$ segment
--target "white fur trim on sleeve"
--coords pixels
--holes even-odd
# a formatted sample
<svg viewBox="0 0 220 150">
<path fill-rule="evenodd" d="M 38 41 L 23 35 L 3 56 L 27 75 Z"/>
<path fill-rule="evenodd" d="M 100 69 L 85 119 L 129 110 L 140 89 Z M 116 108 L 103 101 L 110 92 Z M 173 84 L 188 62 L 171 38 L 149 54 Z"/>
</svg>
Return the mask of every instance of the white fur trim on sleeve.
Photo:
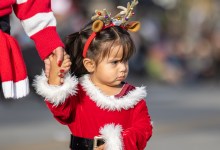
<svg viewBox="0 0 220 150">
<path fill-rule="evenodd" d="M 72 78 L 70 74 L 66 74 L 65 79 L 64 77 L 64 82 L 63 84 L 59 86 L 49 85 L 48 82 L 48 78 L 46 77 L 44 72 L 42 72 L 42 74 L 38 76 L 36 76 L 34 82 L 33 81 L 33 85 L 35 88 L 37 93 L 47 99 L 47 101 L 48 101 L 54 104 L 54 106 L 56 106 L 64 102 L 66 98 L 67 98 L 71 95 L 75 95 L 77 92 L 77 87 L 78 81 L 76 77 L 74 75 Z"/>
<path fill-rule="evenodd" d="M 105 149 L 108 150 L 122 150 L 123 148 L 123 142 L 121 134 L 122 130 L 122 129 L 121 125 L 115 125 L 113 122 L 112 124 L 108 124 L 104 126 L 104 127 L 99 130 L 101 131 L 99 131 L 103 138 L 104 138 L 105 142 Z"/>
</svg>

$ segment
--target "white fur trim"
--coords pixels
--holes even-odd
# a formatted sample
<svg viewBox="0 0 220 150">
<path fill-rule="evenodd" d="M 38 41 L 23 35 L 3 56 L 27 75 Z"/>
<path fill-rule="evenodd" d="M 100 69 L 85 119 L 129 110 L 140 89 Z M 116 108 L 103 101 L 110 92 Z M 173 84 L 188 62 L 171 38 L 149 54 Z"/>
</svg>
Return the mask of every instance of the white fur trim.
<svg viewBox="0 0 220 150">
<path fill-rule="evenodd" d="M 63 103 L 67 97 L 68 98 L 71 95 L 75 95 L 77 92 L 77 87 L 78 81 L 76 77 L 74 75 L 72 78 L 70 74 L 66 74 L 65 79 L 64 77 L 64 82 L 63 84 L 59 86 L 49 85 L 48 82 L 48 78 L 46 77 L 44 72 L 41 72 L 43 73 L 39 76 L 36 76 L 34 81 L 33 85 L 35 88 L 37 93 L 45 98 L 46 98 L 46 100 L 54 104 L 54 106 L 56 106 Z"/>
<path fill-rule="evenodd" d="M 29 94 L 29 81 L 27 76 L 25 79 L 17 82 L 10 81 L 2 82 L 2 85 L 3 93 L 6 99 L 7 98 L 12 98 L 16 99 L 21 98 Z"/>
<path fill-rule="evenodd" d="M 104 127 L 99 130 L 101 131 L 99 131 L 102 137 L 104 138 L 105 142 L 105 149 L 108 150 L 122 150 L 123 148 L 123 142 L 121 134 L 122 130 L 122 129 L 121 125 L 116 125 L 112 123 L 113 124 L 108 124 L 104 126 Z"/>
<path fill-rule="evenodd" d="M 48 12 L 46 13 L 39 13 L 27 19 L 21 21 L 22 25 L 23 25 L 24 29 L 28 36 L 31 36 L 40 31 L 49 26 L 56 26 L 56 20 L 53 14 L 53 12 Z"/>
<path fill-rule="evenodd" d="M 115 111 L 116 110 L 121 111 L 119 110 L 124 109 L 126 110 L 130 108 L 133 108 L 140 100 L 145 98 L 147 94 L 146 91 L 145 87 L 137 87 L 126 95 L 120 98 L 117 98 L 113 96 L 108 96 L 104 94 L 90 81 L 89 76 L 90 75 L 84 75 L 84 76 L 80 78 L 80 84 L 81 84 L 83 88 L 91 99 L 92 100 L 96 103 L 96 105 L 102 109 L 107 109 L 111 111 Z"/>
</svg>

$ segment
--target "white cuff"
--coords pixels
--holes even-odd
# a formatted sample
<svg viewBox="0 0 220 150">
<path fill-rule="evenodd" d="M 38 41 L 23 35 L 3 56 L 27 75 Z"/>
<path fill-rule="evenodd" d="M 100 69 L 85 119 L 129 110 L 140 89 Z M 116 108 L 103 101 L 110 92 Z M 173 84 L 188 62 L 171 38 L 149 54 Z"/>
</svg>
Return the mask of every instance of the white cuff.
<svg viewBox="0 0 220 150">
<path fill-rule="evenodd" d="M 29 81 L 27 76 L 24 80 L 21 80 L 17 82 L 11 81 L 13 80 L 9 81 L 2 82 L 2 86 L 3 92 L 5 98 L 11 98 L 16 99 L 21 98 L 29 94 Z"/>
<path fill-rule="evenodd" d="M 121 125 L 116 125 L 112 123 L 113 124 L 108 124 L 104 126 L 104 127 L 99 130 L 101 131 L 99 131 L 103 138 L 104 138 L 105 142 L 105 149 L 108 150 L 122 150 L 123 148 L 123 142 L 121 134 L 122 130 L 122 129 Z"/>
<path fill-rule="evenodd" d="M 64 83 L 63 84 L 58 86 L 50 85 L 48 83 L 48 78 L 46 77 L 44 72 L 42 72 L 42 74 L 35 77 L 33 84 L 34 88 L 35 87 L 37 94 L 41 95 L 42 96 L 48 101 L 56 106 L 63 103 L 67 97 L 68 98 L 71 95 L 75 95 L 77 92 L 77 87 L 78 81 L 76 77 L 74 75 L 72 78 L 70 74 L 66 74 L 64 79 Z"/>
</svg>

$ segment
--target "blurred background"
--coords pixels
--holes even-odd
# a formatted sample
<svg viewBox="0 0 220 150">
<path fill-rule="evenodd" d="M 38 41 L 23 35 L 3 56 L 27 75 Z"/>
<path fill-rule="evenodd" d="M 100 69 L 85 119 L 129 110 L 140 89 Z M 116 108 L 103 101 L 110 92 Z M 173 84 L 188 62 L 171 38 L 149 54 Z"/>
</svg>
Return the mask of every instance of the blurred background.
<svg viewBox="0 0 220 150">
<path fill-rule="evenodd" d="M 220 0 L 139 0 L 139 4 L 135 9 L 135 14 L 132 20 L 139 20 L 142 26 L 140 31 L 131 35 L 136 45 L 137 51 L 135 55 L 130 62 L 130 74 L 127 81 L 137 86 L 146 85 L 148 93 L 147 101 L 149 112 L 154 123 L 153 135 L 149 142 L 146 149 L 151 150 L 197 150 L 218 149 L 220 145 L 220 48 Z M 43 98 L 35 94 L 34 90 L 31 86 L 31 93 L 26 97 L 18 100 L 6 99 L 0 93 L 0 150 L 53 150 L 68 149 L 69 143 L 69 132 L 67 127 L 61 125 L 53 119 L 53 117 L 43 102 Z M 112 12 L 112 16 L 117 13 L 116 6 L 120 5 L 125 6 L 128 0 L 113 0 L 109 1 L 99 0 L 52 0 L 52 7 L 57 19 L 57 29 L 62 39 L 67 35 L 77 31 L 89 21 L 95 9 L 101 9 L 105 8 Z M 40 74 L 44 66 L 38 55 L 32 42 L 23 31 L 20 23 L 14 15 L 11 15 L 11 22 L 12 28 L 11 33 L 19 41 L 27 67 L 30 83 L 32 83 L 34 76 Z"/>
</svg>

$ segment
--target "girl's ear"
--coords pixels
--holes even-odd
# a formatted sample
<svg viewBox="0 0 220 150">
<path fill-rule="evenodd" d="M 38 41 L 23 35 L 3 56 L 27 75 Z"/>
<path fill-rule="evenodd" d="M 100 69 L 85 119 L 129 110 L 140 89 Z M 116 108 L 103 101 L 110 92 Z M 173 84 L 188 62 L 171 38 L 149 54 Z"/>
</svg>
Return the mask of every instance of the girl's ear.
<svg viewBox="0 0 220 150">
<path fill-rule="evenodd" d="M 84 66 L 89 73 L 90 73 L 94 72 L 95 68 L 95 64 L 94 60 L 88 58 L 84 58 L 83 61 Z"/>
</svg>

